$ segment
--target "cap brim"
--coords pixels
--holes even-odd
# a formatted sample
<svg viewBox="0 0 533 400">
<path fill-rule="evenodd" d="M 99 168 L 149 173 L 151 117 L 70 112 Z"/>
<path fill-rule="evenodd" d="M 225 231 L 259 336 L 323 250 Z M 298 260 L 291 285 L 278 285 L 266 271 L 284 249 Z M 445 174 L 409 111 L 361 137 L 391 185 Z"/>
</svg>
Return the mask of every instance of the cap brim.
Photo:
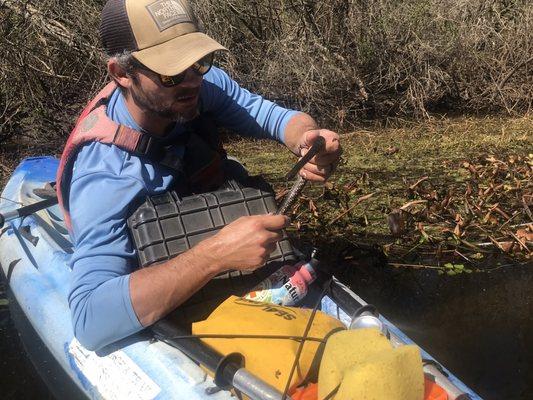
<svg viewBox="0 0 533 400">
<path fill-rule="evenodd" d="M 197 61 L 209 54 L 216 51 L 227 51 L 227 49 L 213 39 L 201 32 L 195 32 L 177 37 L 164 43 L 131 53 L 132 55 L 144 65 L 155 72 L 164 75 L 172 76 L 183 72 Z"/>
</svg>

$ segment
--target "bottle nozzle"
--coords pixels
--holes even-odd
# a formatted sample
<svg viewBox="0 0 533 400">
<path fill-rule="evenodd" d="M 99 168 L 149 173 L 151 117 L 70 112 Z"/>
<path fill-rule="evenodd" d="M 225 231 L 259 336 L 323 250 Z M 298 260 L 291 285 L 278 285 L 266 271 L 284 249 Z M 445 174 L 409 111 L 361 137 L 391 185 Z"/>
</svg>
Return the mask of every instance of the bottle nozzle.
<svg viewBox="0 0 533 400">
<path fill-rule="evenodd" d="M 359 329 L 370 328 L 377 329 L 383 333 L 387 337 L 390 335 L 386 326 L 379 318 L 379 314 L 374 306 L 370 305 L 365 305 L 356 311 L 353 316 L 350 324 L 349 329 Z"/>
</svg>

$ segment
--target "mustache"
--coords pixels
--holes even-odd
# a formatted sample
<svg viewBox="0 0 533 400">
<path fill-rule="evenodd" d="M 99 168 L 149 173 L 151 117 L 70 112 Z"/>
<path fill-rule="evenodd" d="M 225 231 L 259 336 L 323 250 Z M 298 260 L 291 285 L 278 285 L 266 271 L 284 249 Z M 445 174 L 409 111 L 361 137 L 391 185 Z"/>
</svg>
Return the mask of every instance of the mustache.
<svg viewBox="0 0 533 400">
<path fill-rule="evenodd" d="M 193 97 L 198 95 L 200 91 L 199 88 L 197 89 L 186 89 L 182 90 L 174 96 L 175 101 L 176 100 L 179 100 L 180 98 L 189 97 Z"/>
</svg>

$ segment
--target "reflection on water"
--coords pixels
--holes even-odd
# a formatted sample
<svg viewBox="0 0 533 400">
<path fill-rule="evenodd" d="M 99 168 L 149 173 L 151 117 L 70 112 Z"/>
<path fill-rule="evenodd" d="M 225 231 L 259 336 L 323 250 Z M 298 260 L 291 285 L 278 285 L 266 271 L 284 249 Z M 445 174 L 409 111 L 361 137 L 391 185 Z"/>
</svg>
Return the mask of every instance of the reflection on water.
<svg viewBox="0 0 533 400">
<path fill-rule="evenodd" d="M 374 269 L 362 268 L 351 276 L 352 288 L 368 301 L 372 303 L 407 334 L 485 399 L 533 399 L 533 265 L 496 270 L 491 273 L 466 274 L 450 277 L 437 275 L 434 271 L 420 270 L 393 270 L 389 268 Z"/>
<path fill-rule="evenodd" d="M 35 372 L 31 363 L 26 357 L 16 331 L 10 317 L 5 296 L 5 288 L 3 282 L 0 281 L 0 391 L 2 399 L 10 400 L 29 399 L 37 399 L 44 400 L 53 398 L 48 391 Z"/>
<path fill-rule="evenodd" d="M 527 267 L 511 267 L 486 274 L 465 274 L 451 277 L 441 276 L 429 271 L 395 270 L 388 268 L 360 268 L 350 273 L 351 287 L 364 298 L 378 307 L 380 311 L 400 327 L 414 340 L 487 400 L 531 399 L 533 391 L 533 266 Z M 32 370 L 31 364 L 26 359 L 5 305 L 0 305 L 0 391 L 5 399 L 46 399 L 51 397 Z M 0 298 L 4 298 L 3 287 L 0 282 Z"/>
</svg>

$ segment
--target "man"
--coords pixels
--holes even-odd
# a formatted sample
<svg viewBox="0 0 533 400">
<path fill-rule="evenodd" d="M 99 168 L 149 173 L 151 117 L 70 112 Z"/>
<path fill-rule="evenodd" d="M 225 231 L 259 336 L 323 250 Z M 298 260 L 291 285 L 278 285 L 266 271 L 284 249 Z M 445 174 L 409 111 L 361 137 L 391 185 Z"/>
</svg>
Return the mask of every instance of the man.
<svg viewBox="0 0 533 400">
<path fill-rule="evenodd" d="M 314 120 L 306 114 L 285 109 L 241 88 L 224 71 L 211 66 L 214 53 L 226 49 L 200 31 L 197 22 L 186 0 L 108 0 L 102 13 L 101 38 L 108 57 L 107 68 L 113 82 L 82 114 L 65 150 L 58 179 L 61 204 L 65 210 L 75 248 L 72 258 L 72 285 L 69 296 L 75 335 L 87 349 L 97 349 L 149 326 L 185 301 L 217 274 L 230 269 L 253 270 L 264 264 L 288 222 L 286 217 L 277 215 L 243 217 L 225 227 L 217 234 L 171 260 L 145 269 L 138 269 L 133 247 L 128 235 L 126 223 L 132 204 L 148 195 L 162 193 L 179 184 L 179 176 L 168 166 L 138 152 L 141 136 L 155 138 L 166 144 L 174 144 L 170 158 L 183 158 L 183 146 L 178 145 L 188 122 L 208 113 L 217 125 L 224 126 L 250 137 L 268 137 L 283 143 L 297 156 L 302 156 L 320 134 L 326 139 L 326 149 L 310 161 L 301 172 L 305 179 L 321 182 L 327 179 L 340 155 L 339 137 L 335 132 L 318 128 Z M 102 131 L 115 126 L 112 133 Z"/>
</svg>

